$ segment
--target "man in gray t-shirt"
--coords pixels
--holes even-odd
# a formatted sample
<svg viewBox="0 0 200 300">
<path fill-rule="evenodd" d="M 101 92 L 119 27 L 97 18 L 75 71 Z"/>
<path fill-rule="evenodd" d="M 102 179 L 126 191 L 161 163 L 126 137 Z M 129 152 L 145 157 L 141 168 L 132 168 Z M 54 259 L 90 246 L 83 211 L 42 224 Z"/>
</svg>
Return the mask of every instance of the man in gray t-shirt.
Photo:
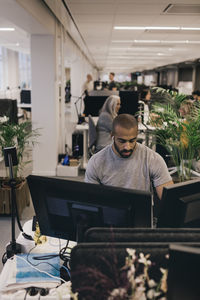
<svg viewBox="0 0 200 300">
<path fill-rule="evenodd" d="M 157 153 L 145 146 L 136 142 L 138 130 L 137 121 L 134 117 L 128 114 L 121 114 L 114 119 L 112 129 L 113 143 L 107 146 L 99 152 L 92 156 L 89 160 L 85 175 L 85 182 L 102 184 L 119 187 L 149 191 L 151 190 L 151 181 L 155 188 L 160 199 L 161 199 L 163 187 L 174 183 L 173 182 L 163 158 Z"/>
</svg>

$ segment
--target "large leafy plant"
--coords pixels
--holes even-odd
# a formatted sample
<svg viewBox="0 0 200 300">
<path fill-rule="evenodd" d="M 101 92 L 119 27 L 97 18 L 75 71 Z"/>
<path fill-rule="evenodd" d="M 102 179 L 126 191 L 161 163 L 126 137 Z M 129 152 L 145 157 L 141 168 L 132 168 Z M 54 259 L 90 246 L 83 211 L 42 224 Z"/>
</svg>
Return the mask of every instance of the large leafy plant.
<svg viewBox="0 0 200 300">
<path fill-rule="evenodd" d="M 2 157 L 3 155 L 3 149 L 7 147 L 16 147 L 17 152 L 18 164 L 18 165 L 13 167 L 13 174 L 14 178 L 16 178 L 22 176 L 22 172 L 26 164 L 30 163 L 32 161 L 30 160 L 24 160 L 24 156 L 31 150 L 31 146 L 33 146 L 36 142 L 36 140 L 39 135 L 39 129 L 32 129 L 32 125 L 30 121 L 26 121 L 19 124 L 13 124 L 8 122 L 2 121 L 4 122 L 0 122 L 0 152 Z"/>
<path fill-rule="evenodd" d="M 155 126 L 156 142 L 164 147 L 168 152 L 171 156 L 177 171 L 179 180 L 182 181 L 191 179 L 192 173 L 192 164 L 194 159 L 198 160 L 200 152 L 200 109 L 199 105 L 194 105 L 192 110 L 186 121 L 183 117 L 182 119 L 179 113 L 179 108 L 181 104 L 187 97 L 183 95 L 180 95 L 165 91 L 165 96 L 168 92 L 168 98 L 170 101 L 162 103 L 157 103 L 153 106 L 153 110 L 154 116 L 153 125 Z"/>
</svg>

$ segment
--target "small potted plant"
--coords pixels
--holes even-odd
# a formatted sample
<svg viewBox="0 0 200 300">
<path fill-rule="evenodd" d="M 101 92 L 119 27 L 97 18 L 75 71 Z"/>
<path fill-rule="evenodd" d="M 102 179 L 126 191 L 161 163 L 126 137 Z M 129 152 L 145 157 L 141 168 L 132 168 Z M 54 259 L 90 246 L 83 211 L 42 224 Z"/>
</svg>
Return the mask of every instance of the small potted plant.
<svg viewBox="0 0 200 300">
<path fill-rule="evenodd" d="M 16 195 L 18 206 L 19 214 L 21 214 L 23 208 L 29 204 L 29 192 L 27 184 L 25 179 L 23 176 L 23 171 L 25 166 L 32 161 L 23 159 L 27 153 L 31 150 L 31 146 L 35 144 L 36 140 L 39 135 L 38 129 L 32 129 L 32 125 L 30 121 L 22 122 L 18 124 L 10 123 L 5 117 L 0 119 L 0 154 L 3 159 L 3 149 L 9 147 L 16 147 L 17 153 L 18 165 L 13 166 L 13 176 L 15 180 L 16 184 Z M 9 175 L 8 168 L 6 168 L 6 175 L 0 179 L 0 213 L 6 214 L 10 214 L 10 188 L 8 184 L 9 182 Z"/>
</svg>

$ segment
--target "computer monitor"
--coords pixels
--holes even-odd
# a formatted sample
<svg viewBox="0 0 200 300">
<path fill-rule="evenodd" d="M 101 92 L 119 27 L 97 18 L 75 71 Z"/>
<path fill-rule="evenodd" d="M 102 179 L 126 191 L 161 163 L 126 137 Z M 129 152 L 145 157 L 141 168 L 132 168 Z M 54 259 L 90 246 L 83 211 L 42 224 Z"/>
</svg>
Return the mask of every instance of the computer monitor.
<svg viewBox="0 0 200 300">
<path fill-rule="evenodd" d="M 181 299 L 182 300 L 199 300 L 200 290 L 199 280 L 200 276 L 200 249 L 196 247 L 189 247 L 183 245 L 171 244 L 169 248 L 169 259 L 168 274 L 167 283 L 168 287 L 167 298 L 169 300 Z"/>
<path fill-rule="evenodd" d="M 158 219 L 157 227 L 165 227 L 167 228 L 172 227 L 176 228 L 185 227 L 191 228 L 200 227 L 200 179 L 192 180 L 168 186 L 163 188 L 163 196 L 162 194 L 160 213 Z"/>
<path fill-rule="evenodd" d="M 32 103 L 31 102 L 31 91 L 29 90 L 21 90 L 20 97 L 21 103 L 28 104 Z"/>
<path fill-rule="evenodd" d="M 152 220 L 151 211 L 151 194 L 148 192 L 114 187 L 62 179 L 45 177 L 30 175 L 27 179 L 32 199 L 33 204 L 40 228 L 42 234 L 50 236 L 69 240 L 78 241 L 83 240 L 83 236 L 86 229 L 93 227 L 151 227 Z"/>
<path fill-rule="evenodd" d="M 99 96 L 87 96 L 83 98 L 85 108 L 84 111 L 85 116 L 91 115 L 92 116 L 99 116 L 100 110 L 102 107 L 104 103 L 108 97 L 107 95 Z"/>
<path fill-rule="evenodd" d="M 121 100 L 121 107 L 119 111 L 119 114 L 125 113 L 135 115 L 139 110 L 139 105 L 138 101 L 139 99 L 138 92 L 134 91 L 120 91 L 119 94 L 119 96 Z"/>
</svg>

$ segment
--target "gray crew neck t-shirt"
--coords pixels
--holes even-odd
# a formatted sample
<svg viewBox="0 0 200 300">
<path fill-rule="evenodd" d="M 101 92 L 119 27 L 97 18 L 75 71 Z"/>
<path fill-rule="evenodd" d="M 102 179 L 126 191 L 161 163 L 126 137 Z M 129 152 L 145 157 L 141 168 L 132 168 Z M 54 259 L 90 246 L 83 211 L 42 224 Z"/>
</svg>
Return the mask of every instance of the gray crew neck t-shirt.
<svg viewBox="0 0 200 300">
<path fill-rule="evenodd" d="M 154 187 L 156 187 L 172 180 L 167 168 L 166 164 L 163 158 L 157 153 L 144 145 L 138 143 L 131 157 L 127 158 L 122 158 L 117 156 L 112 149 L 112 145 L 109 145 L 91 157 L 88 163 L 85 175 L 85 182 L 94 183 L 126 188 L 133 189 L 141 190 L 151 192 L 151 181 Z"/>
</svg>

